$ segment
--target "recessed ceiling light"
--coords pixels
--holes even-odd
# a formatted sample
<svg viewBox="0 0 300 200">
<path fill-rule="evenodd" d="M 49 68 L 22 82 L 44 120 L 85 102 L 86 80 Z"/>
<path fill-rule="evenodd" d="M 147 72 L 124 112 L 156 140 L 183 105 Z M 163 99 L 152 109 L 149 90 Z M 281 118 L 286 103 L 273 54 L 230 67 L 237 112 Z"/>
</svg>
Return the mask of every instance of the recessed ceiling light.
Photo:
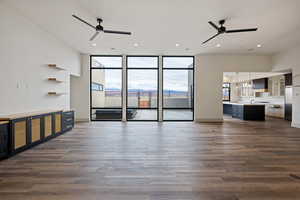
<svg viewBox="0 0 300 200">
<path fill-rule="evenodd" d="M 263 46 L 261 44 L 257 44 L 257 47 L 260 48 Z"/>
<path fill-rule="evenodd" d="M 177 43 L 176 42 L 175 46 L 178 47 L 181 45 Z"/>
<path fill-rule="evenodd" d="M 137 47 L 140 45 L 138 43 L 134 43 L 134 46 Z"/>
<path fill-rule="evenodd" d="M 221 47 L 221 44 L 217 44 L 216 47 L 219 47 L 217 48 Z"/>
<path fill-rule="evenodd" d="M 94 47 L 98 44 L 95 43 L 90 44 Z"/>
</svg>

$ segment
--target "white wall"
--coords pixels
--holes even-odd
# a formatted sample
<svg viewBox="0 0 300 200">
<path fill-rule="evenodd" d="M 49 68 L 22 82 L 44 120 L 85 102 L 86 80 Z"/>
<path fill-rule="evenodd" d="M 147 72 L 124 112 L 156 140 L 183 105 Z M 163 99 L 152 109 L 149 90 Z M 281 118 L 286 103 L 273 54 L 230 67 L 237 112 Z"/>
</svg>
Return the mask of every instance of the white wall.
<svg viewBox="0 0 300 200">
<path fill-rule="evenodd" d="M 222 92 L 223 72 L 266 72 L 271 70 L 271 56 L 241 55 L 200 55 L 202 54 L 196 56 L 196 63 L 195 100 L 195 120 L 199 122 L 204 122 L 223 121 Z"/>
<path fill-rule="evenodd" d="M 106 98 L 105 97 L 105 92 L 104 90 L 102 91 L 92 91 L 92 103 L 93 107 L 104 107 L 105 105 Z M 94 70 L 92 74 L 92 80 L 90 81 L 97 83 L 102 84 L 104 88 L 105 86 L 105 71 L 103 70 Z"/>
<path fill-rule="evenodd" d="M 291 70 L 293 74 L 293 109 L 292 126 L 300 128 L 300 46 L 299 46 L 283 52 L 277 54 L 273 56 L 272 62 L 273 62 L 272 70 L 274 71 Z"/>
<path fill-rule="evenodd" d="M 89 121 L 90 119 L 90 69 L 89 71 L 90 67 L 89 61 L 90 63 L 90 56 L 86 54 L 82 54 L 81 57 L 81 77 L 71 76 L 71 107 L 76 110 L 75 115 L 76 121 Z"/>
<path fill-rule="evenodd" d="M 69 109 L 70 105 L 70 74 L 80 75 L 80 58 L 79 53 L 66 46 L 60 41 L 50 35 L 32 23 L 13 9 L 5 6 L 0 2 L 0 81 L 0 89 L 1 93 L 0 104 L 0 115 L 40 110 L 43 109 Z M 66 71 L 59 71 L 50 69 L 45 65 L 49 63 L 54 63 L 66 68 Z M 50 76 L 56 76 L 60 79 L 66 81 L 60 84 L 52 83 L 46 80 Z M 51 97 L 47 95 L 47 91 L 56 91 L 68 93 L 66 95 L 55 97 Z"/>
</svg>

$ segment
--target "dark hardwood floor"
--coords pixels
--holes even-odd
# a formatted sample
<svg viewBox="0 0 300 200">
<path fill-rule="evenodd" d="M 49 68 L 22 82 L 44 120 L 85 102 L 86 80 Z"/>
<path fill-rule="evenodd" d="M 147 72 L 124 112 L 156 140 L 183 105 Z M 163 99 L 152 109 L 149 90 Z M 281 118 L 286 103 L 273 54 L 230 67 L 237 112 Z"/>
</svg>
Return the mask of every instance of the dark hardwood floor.
<svg viewBox="0 0 300 200">
<path fill-rule="evenodd" d="M 300 129 L 289 128 L 289 122 L 270 118 L 267 122 L 248 122 L 226 119 L 224 124 L 202 124 L 183 122 L 157 123 L 151 122 L 131 122 L 125 123 L 113 122 L 77 123 L 74 130 L 48 142 L 6 160 L 0 162 L 0 200 L 7 200 L 128 200 L 248 200 L 252 199 L 263 200 L 277 200 L 300 199 Z"/>
</svg>

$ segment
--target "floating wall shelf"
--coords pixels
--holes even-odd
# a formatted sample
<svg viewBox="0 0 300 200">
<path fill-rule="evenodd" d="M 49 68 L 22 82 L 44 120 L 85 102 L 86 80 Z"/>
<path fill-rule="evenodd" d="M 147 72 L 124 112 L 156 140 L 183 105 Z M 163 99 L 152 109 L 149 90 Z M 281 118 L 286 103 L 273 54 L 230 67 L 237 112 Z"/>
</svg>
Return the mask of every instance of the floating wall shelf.
<svg viewBox="0 0 300 200">
<path fill-rule="evenodd" d="M 59 70 L 66 70 L 64 68 L 60 67 L 59 67 L 55 64 L 48 64 L 48 67 Z"/>
<path fill-rule="evenodd" d="M 59 83 L 63 83 L 65 81 L 58 80 L 58 79 L 54 77 L 50 77 L 49 76 L 48 81 Z"/>
<path fill-rule="evenodd" d="M 66 93 L 52 92 L 48 92 L 48 95 L 53 96 L 59 96 L 67 94 Z"/>
</svg>

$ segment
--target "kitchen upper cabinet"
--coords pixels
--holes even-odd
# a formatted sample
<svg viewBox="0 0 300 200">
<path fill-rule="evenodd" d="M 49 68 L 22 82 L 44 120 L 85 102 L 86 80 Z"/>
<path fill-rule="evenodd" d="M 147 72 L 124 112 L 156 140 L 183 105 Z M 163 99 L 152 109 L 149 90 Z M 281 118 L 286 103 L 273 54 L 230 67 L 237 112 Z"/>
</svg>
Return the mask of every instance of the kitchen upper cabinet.
<svg viewBox="0 0 300 200">
<path fill-rule="evenodd" d="M 260 90 L 266 89 L 267 91 L 268 87 L 268 78 L 260 78 L 262 79 L 257 79 L 253 80 L 253 89 Z"/>
<path fill-rule="evenodd" d="M 268 86 L 269 96 L 284 96 L 284 95 L 285 89 L 284 91 L 285 85 L 285 81 L 284 76 L 275 76 L 273 77 L 269 77 Z"/>
<path fill-rule="evenodd" d="M 292 73 L 288 73 L 290 74 L 285 74 L 285 85 L 288 86 L 292 86 L 293 84 L 293 82 Z"/>
</svg>

